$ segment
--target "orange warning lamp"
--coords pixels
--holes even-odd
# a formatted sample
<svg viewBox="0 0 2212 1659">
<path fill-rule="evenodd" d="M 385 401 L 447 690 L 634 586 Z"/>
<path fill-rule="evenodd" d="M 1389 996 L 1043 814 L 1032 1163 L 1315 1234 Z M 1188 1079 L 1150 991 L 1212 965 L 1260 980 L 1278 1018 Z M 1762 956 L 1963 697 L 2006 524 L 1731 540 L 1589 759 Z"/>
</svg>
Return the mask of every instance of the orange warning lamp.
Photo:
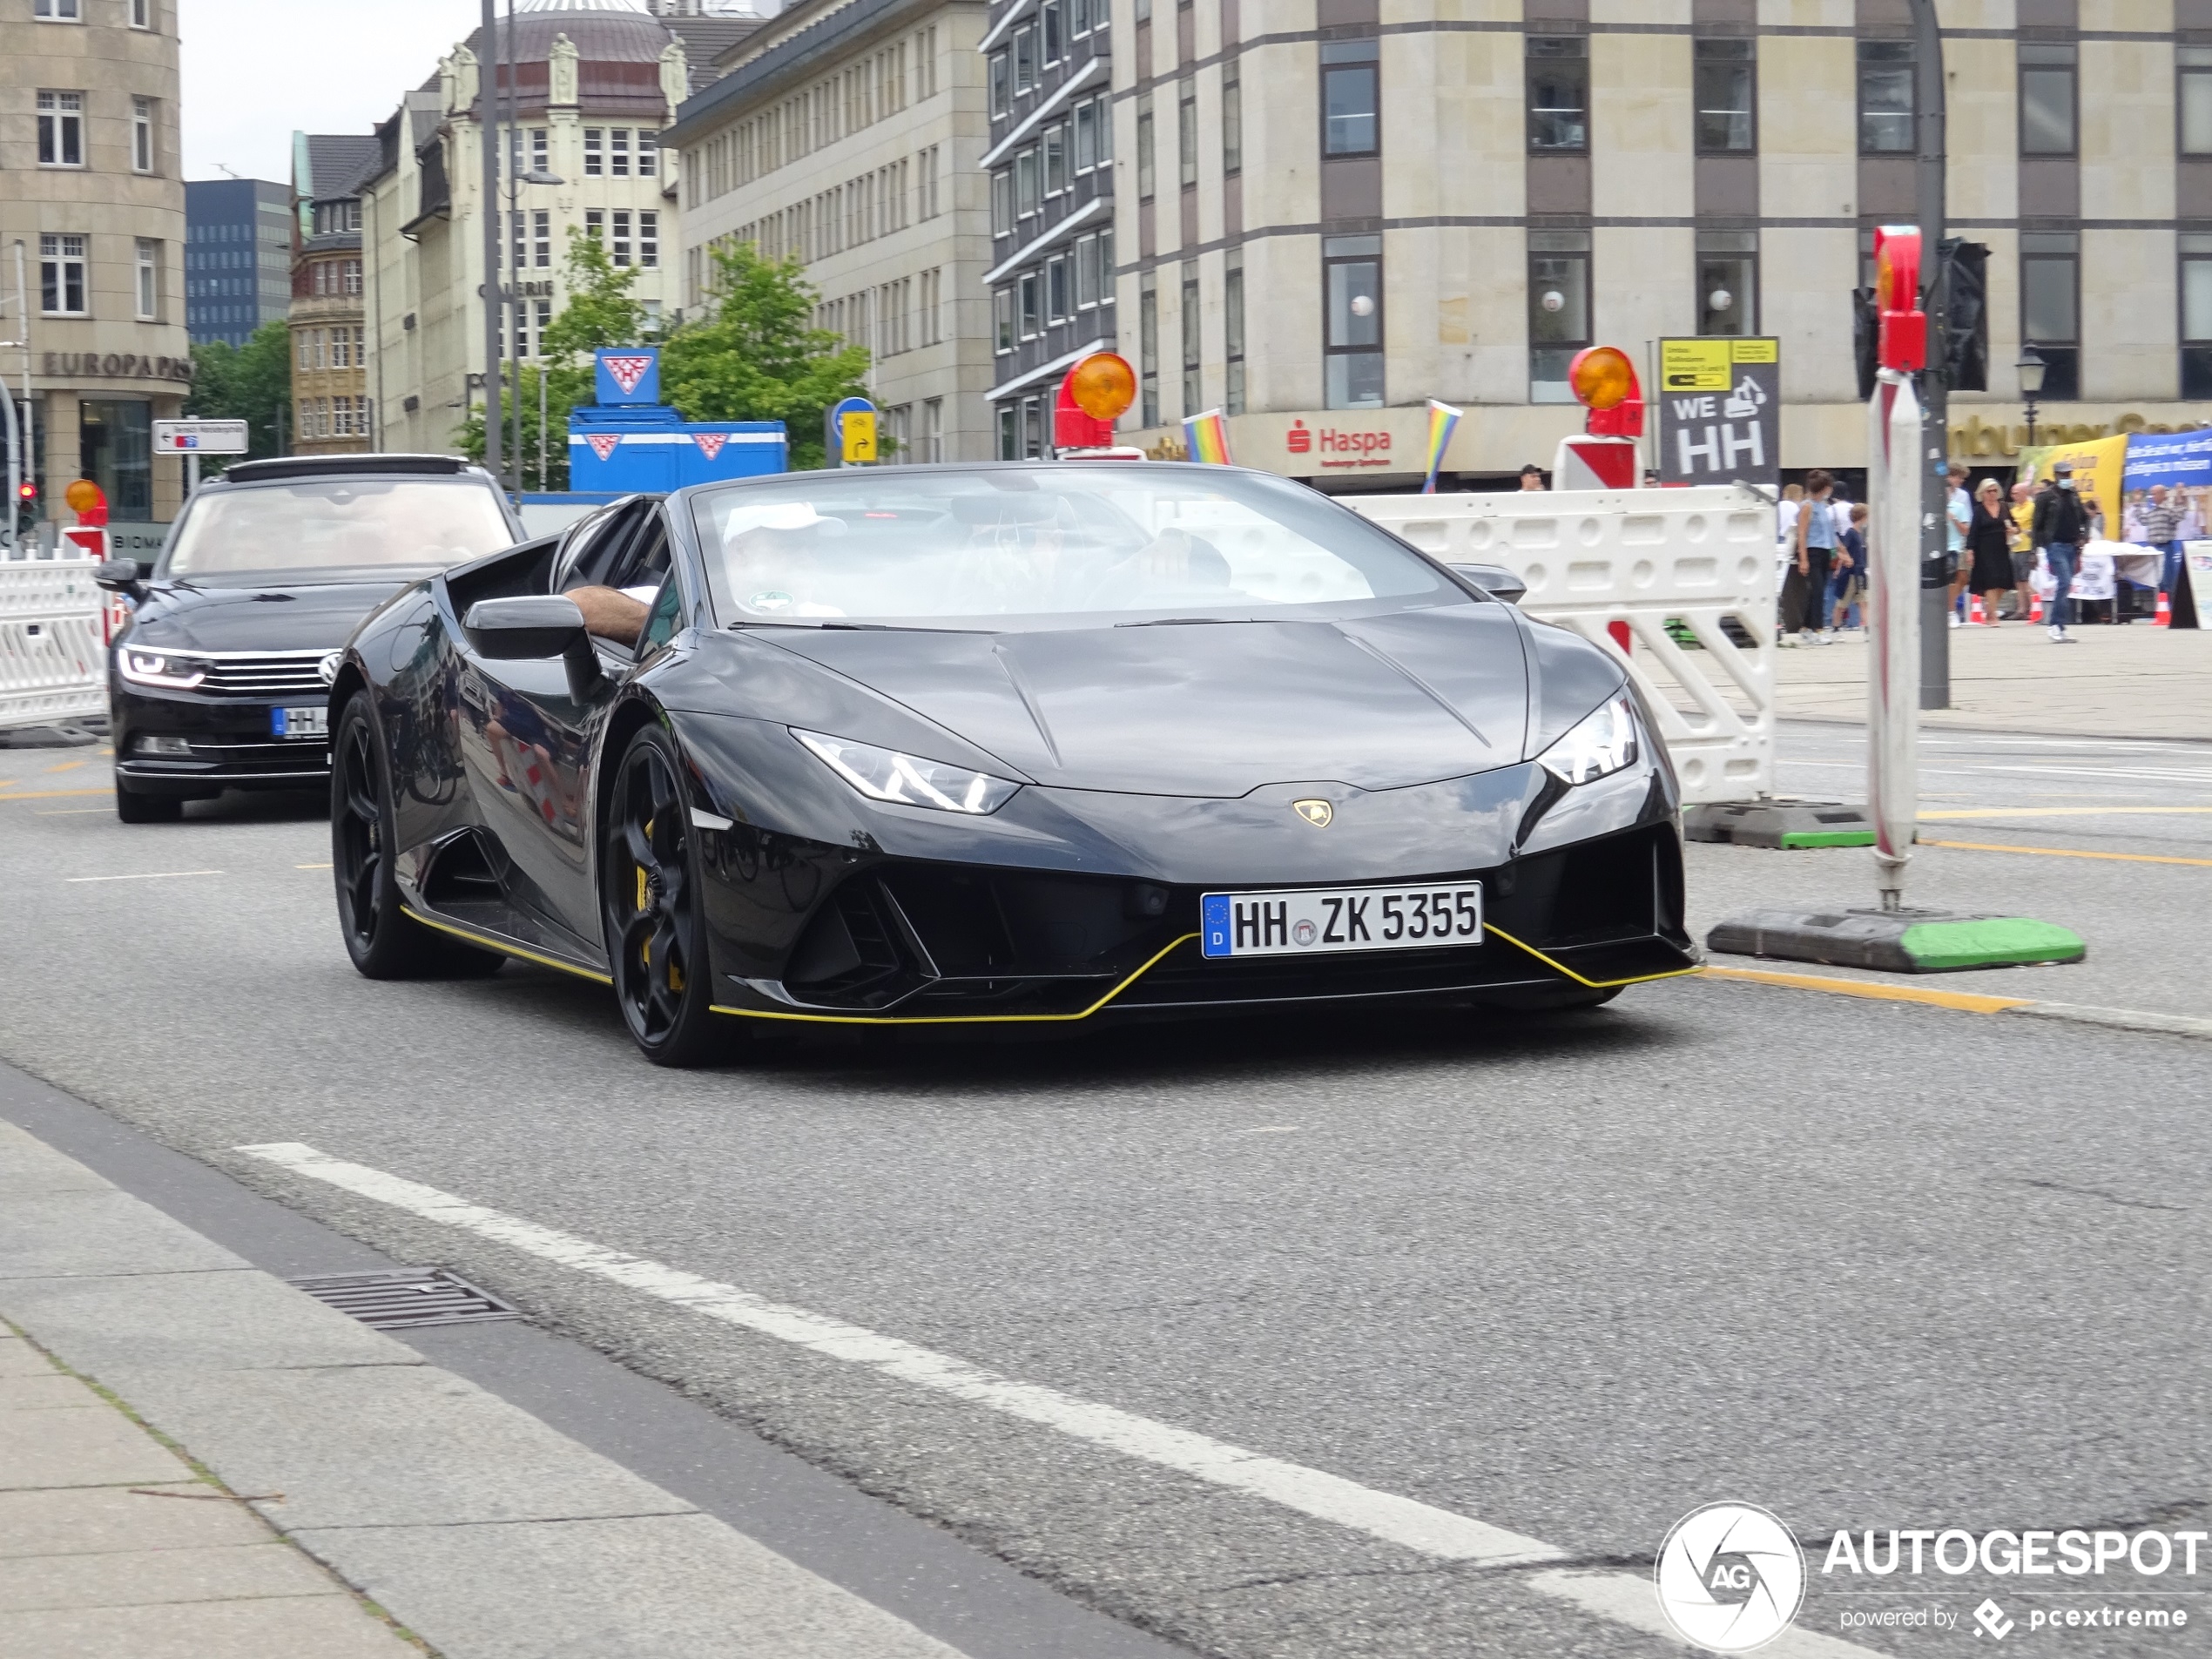
<svg viewBox="0 0 2212 1659">
<path fill-rule="evenodd" d="M 1911 226 L 1881 226 L 1874 232 L 1876 303 L 1879 315 L 1878 357 L 1881 366 L 1903 372 L 1924 368 L 1927 360 L 1927 318 L 1919 307 L 1919 274 L 1923 252 L 1919 230 Z"/>
<path fill-rule="evenodd" d="M 1630 359 L 1617 348 L 1600 345 L 1580 351 L 1569 364 L 1568 379 L 1576 398 L 1590 411 L 1585 430 L 1592 435 L 1635 438 L 1642 434 L 1643 408 L 1639 381 Z"/>
<path fill-rule="evenodd" d="M 105 527 L 108 521 L 108 504 L 104 493 L 97 484 L 87 479 L 80 478 L 70 482 L 64 493 L 64 502 L 77 516 L 80 525 L 90 527 Z"/>
<path fill-rule="evenodd" d="M 1055 407 L 1054 446 L 1059 450 L 1111 448 L 1114 443 L 1114 424 L 1133 404 L 1136 393 L 1136 375 L 1128 361 L 1115 352 L 1096 352 L 1082 359 L 1069 369 L 1059 388 Z"/>
</svg>

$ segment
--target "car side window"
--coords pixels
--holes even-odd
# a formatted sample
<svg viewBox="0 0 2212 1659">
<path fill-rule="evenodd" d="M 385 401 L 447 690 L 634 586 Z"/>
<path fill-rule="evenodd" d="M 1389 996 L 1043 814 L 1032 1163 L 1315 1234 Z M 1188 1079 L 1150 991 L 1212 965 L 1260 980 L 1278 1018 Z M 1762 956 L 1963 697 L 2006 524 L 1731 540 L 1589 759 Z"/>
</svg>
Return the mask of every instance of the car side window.
<svg viewBox="0 0 2212 1659">
<path fill-rule="evenodd" d="M 665 577 L 639 637 L 637 655 L 640 661 L 671 639 L 681 625 L 682 596 L 680 586 L 671 572 Z"/>
<path fill-rule="evenodd" d="M 670 556 L 666 523 L 662 512 L 653 510 L 602 579 L 604 585 L 631 590 L 661 584 L 669 570 Z"/>
<path fill-rule="evenodd" d="M 586 529 L 584 543 L 572 552 L 563 552 L 563 569 L 556 574 L 560 591 L 566 592 L 580 587 L 619 585 L 609 579 L 631 543 L 641 516 L 654 510 L 651 502 L 638 502 L 614 511 L 596 530 Z"/>
</svg>

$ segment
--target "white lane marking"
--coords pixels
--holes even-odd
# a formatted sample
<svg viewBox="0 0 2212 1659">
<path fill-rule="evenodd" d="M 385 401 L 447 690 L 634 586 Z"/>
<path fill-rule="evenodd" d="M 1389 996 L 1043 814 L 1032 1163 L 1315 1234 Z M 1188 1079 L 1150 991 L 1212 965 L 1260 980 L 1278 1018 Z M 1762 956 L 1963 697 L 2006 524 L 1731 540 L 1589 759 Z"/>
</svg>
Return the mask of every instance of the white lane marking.
<svg viewBox="0 0 2212 1659">
<path fill-rule="evenodd" d="M 219 870 L 204 869 L 176 872 L 142 873 L 69 878 L 64 879 L 71 883 L 85 883 L 219 875 L 225 873 Z"/>
<path fill-rule="evenodd" d="M 1494 1568 L 1567 1561 L 1568 1553 L 1547 1543 L 1451 1512 L 981 1368 L 961 1359 L 592 1243 L 374 1169 L 332 1157 L 303 1143 L 237 1146 L 240 1153 L 539 1258 L 659 1298 L 689 1311 L 883 1373 L 1439 1559 Z M 1664 1623 L 1649 1579 L 1616 1572 L 1567 1569 L 1538 1574 L 1523 1581 L 1588 1612 L 1680 1641 Z M 1887 1659 L 1867 1649 L 1793 1629 L 1770 1644 L 1766 1652 L 1811 1659 Z"/>
</svg>

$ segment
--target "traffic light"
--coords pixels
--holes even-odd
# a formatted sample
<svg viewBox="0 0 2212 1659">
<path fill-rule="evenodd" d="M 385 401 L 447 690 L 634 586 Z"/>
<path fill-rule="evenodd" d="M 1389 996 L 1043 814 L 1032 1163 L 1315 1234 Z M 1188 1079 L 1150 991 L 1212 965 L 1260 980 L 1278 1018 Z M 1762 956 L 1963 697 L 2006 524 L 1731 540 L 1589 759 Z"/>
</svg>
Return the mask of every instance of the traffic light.
<svg viewBox="0 0 2212 1659">
<path fill-rule="evenodd" d="M 1941 280 L 1945 285 L 1944 303 L 1946 317 L 1946 376 L 1950 391 L 1988 390 L 1989 327 L 1986 300 L 1987 246 L 1947 238 L 1941 244 Z"/>
</svg>

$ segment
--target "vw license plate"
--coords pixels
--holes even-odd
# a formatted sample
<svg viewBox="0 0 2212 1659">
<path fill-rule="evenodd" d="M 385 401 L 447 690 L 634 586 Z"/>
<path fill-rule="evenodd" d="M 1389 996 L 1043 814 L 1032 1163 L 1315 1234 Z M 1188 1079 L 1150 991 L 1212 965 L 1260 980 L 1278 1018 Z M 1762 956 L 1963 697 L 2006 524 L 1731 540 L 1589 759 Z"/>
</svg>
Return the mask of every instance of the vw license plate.
<svg viewBox="0 0 2212 1659">
<path fill-rule="evenodd" d="M 1478 944 L 1483 934 L 1480 883 L 1204 894 L 1202 897 L 1202 952 L 1211 959 L 1391 950 Z"/>
<path fill-rule="evenodd" d="M 327 738 L 327 708 L 322 705 L 300 707 L 278 707 L 271 710 L 271 729 L 274 737 L 288 738 Z"/>
</svg>

